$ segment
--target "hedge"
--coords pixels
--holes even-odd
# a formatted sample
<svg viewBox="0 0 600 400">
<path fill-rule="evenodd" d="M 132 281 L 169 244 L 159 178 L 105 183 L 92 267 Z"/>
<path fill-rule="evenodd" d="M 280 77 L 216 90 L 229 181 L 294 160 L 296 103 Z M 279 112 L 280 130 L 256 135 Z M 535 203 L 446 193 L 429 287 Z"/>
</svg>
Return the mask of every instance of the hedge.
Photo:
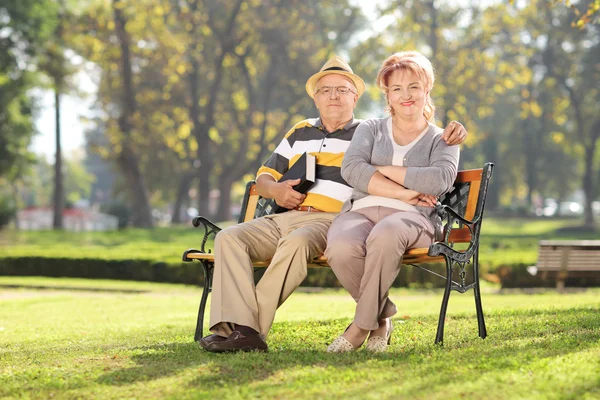
<svg viewBox="0 0 600 400">
<path fill-rule="evenodd" d="M 145 281 L 199 285 L 203 285 L 203 270 L 200 262 L 180 263 L 169 263 L 140 259 L 110 260 L 95 258 L 59 258 L 37 257 L 0 257 L 0 275 L 9 276 L 32 276 L 65 277 Z M 555 279 L 542 280 L 541 275 L 531 276 L 526 269 L 529 264 L 520 263 L 511 265 L 503 265 L 495 268 L 488 274 L 482 273 L 482 277 L 501 284 L 502 288 L 547 287 L 555 287 Z M 393 287 L 423 287 L 432 288 L 444 286 L 444 280 L 418 268 L 404 265 L 394 283 Z M 303 281 L 302 286 L 315 287 L 341 287 L 331 268 L 309 268 L 307 278 Z M 600 286 L 600 279 L 572 278 L 566 280 L 566 286 Z M 444 276 L 446 267 L 442 264 L 426 264 L 422 266 Z M 466 281 L 470 282 L 472 277 L 468 268 Z M 257 271 L 257 278 L 266 270 L 262 268 Z M 454 280 L 459 281 L 458 271 L 455 271 Z"/>
<path fill-rule="evenodd" d="M 92 258 L 57 258 L 35 257 L 9 257 L 0 259 L 0 275 L 11 276 L 32 276 L 65 277 L 146 281 L 172 283 L 201 284 L 203 280 L 202 266 L 198 263 L 188 263 L 172 264 L 140 259 L 118 260 L 111 260 Z"/>
<path fill-rule="evenodd" d="M 107 279 L 178 283 L 197 285 L 203 284 L 203 268 L 199 262 L 182 263 L 167 263 L 141 259 L 113 260 L 94 258 L 62 258 L 34 257 L 7 257 L 0 259 L 0 275 L 9 276 L 28 276 L 69 277 L 95 279 Z M 403 267 L 394 283 L 395 287 L 419 286 L 424 287 L 442 287 L 444 282 L 440 278 L 414 267 Z M 320 287 L 341 287 L 331 268 L 309 268 L 307 277 L 301 286 Z M 426 266 L 438 273 L 443 274 L 445 267 L 439 263 Z M 261 275 L 266 269 L 262 268 L 257 271 L 257 277 Z"/>
</svg>

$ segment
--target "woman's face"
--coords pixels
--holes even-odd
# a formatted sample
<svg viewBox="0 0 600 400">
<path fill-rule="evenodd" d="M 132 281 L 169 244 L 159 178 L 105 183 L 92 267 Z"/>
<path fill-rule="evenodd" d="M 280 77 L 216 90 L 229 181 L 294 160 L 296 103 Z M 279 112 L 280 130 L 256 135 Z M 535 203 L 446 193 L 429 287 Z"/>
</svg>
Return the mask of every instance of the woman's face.
<svg viewBox="0 0 600 400">
<path fill-rule="evenodd" d="M 393 110 L 395 115 L 407 117 L 423 116 L 423 112 L 427 93 L 423 83 L 419 77 L 411 71 L 403 70 L 395 70 L 390 76 L 388 82 L 388 103 Z"/>
</svg>

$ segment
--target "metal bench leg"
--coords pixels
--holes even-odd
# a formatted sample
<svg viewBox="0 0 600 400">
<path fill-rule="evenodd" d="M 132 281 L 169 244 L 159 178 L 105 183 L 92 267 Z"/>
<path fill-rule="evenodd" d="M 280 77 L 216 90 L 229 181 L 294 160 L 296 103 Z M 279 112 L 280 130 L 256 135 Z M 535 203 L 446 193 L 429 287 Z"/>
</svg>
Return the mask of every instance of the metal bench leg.
<svg viewBox="0 0 600 400">
<path fill-rule="evenodd" d="M 480 286 L 479 274 L 479 270 L 478 249 L 475 252 L 473 260 L 474 276 L 474 296 L 478 322 L 479 338 L 485 339 L 487 335 L 487 332 L 483 313 L 481 301 Z"/>
<path fill-rule="evenodd" d="M 209 294 L 212 288 L 212 281 L 213 275 L 214 265 L 204 260 L 200 260 L 203 266 L 204 272 L 204 285 L 201 299 L 197 319 L 197 323 L 195 331 L 194 339 L 197 343 L 203 336 L 203 323 L 206 305 Z"/>
<path fill-rule="evenodd" d="M 453 271 L 452 262 L 447 256 L 446 259 L 447 276 L 446 277 L 446 285 L 442 301 L 439 319 L 438 323 L 438 327 L 435 342 L 435 344 L 441 343 L 443 342 L 444 328 L 445 318 L 449 299 L 450 293 L 452 289 L 452 281 Z"/>
</svg>

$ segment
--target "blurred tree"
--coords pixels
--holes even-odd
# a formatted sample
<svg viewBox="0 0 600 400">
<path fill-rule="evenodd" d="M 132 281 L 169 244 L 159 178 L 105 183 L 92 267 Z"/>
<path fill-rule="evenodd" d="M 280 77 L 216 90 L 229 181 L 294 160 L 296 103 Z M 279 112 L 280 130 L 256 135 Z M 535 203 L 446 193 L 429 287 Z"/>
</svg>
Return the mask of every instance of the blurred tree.
<svg viewBox="0 0 600 400">
<path fill-rule="evenodd" d="M 27 149 L 35 130 L 32 123 L 34 108 L 33 99 L 26 93 L 36 83 L 36 63 L 43 44 L 52 33 L 56 24 L 54 3 L 49 0 L 5 0 L 0 5 L 0 175 L 12 182 L 24 174 L 26 167 L 33 159 Z"/>
<path fill-rule="evenodd" d="M 53 195 L 53 184 L 54 178 L 52 164 L 42 156 L 37 158 L 31 174 L 24 177 L 21 182 L 17 183 L 18 202 L 26 207 L 45 207 L 52 203 Z M 66 158 L 63 166 L 64 170 L 65 182 L 64 187 L 65 197 L 71 205 L 80 200 L 87 200 L 90 195 L 92 185 L 94 181 L 94 176 L 87 171 L 83 163 L 84 157 L 80 154 L 72 154 L 70 158 Z"/>
<path fill-rule="evenodd" d="M 143 174 L 139 166 L 138 156 L 134 150 L 135 146 L 134 131 L 135 127 L 133 119 L 138 108 L 135 91 L 131 45 L 131 36 L 127 28 L 129 17 L 125 9 L 125 3 L 120 0 L 113 0 L 112 5 L 114 16 L 115 33 L 120 47 L 120 55 L 119 70 L 121 82 L 121 100 L 117 103 L 120 107 L 120 115 L 118 119 L 118 123 L 122 138 L 117 147 L 117 162 L 128 185 L 133 202 L 132 207 L 133 212 L 132 221 L 134 227 L 153 227 L 153 222 L 147 188 Z"/>
<path fill-rule="evenodd" d="M 558 135 L 554 138 L 566 146 L 565 151 L 575 153 L 581 161 L 581 187 L 585 195 L 584 206 L 584 224 L 589 228 L 595 228 L 592 204 L 596 192 L 595 186 L 600 178 L 600 171 L 596 158 L 600 152 L 598 144 L 600 137 L 600 115 L 597 108 L 600 102 L 600 23 L 589 20 L 578 28 L 572 25 L 573 14 L 566 9 L 555 7 L 547 7 L 548 2 L 540 1 L 529 6 L 537 10 L 539 20 L 539 10 L 543 12 L 545 24 L 541 42 L 542 56 L 539 63 L 547 77 L 547 85 L 539 88 L 548 98 L 554 97 L 566 114 L 564 118 L 565 140 Z M 594 1 L 582 1 L 573 6 L 578 11 L 575 15 L 581 15 L 593 5 Z"/>
<path fill-rule="evenodd" d="M 108 161 L 101 156 L 102 151 L 97 151 L 98 148 L 105 148 L 107 145 L 107 138 L 105 134 L 105 128 L 100 120 L 95 120 L 96 125 L 90 128 L 85 131 L 85 148 L 86 156 L 83 162 L 87 171 L 95 178 L 91 188 L 90 205 L 98 208 L 108 204 L 113 196 L 115 179 L 115 175 L 114 166 Z"/>
<path fill-rule="evenodd" d="M 68 16 L 68 11 L 65 0 L 57 0 L 55 3 L 55 8 L 56 15 L 53 17 L 58 21 L 52 36 L 44 43 L 38 64 L 41 71 L 47 75 L 51 81 L 50 85 L 54 93 L 55 123 L 55 148 L 54 181 L 53 185 L 54 189 L 53 202 L 53 229 L 63 229 L 63 210 L 65 205 L 62 146 L 61 148 L 61 128 L 60 117 L 61 113 L 60 104 L 61 96 L 66 88 L 66 77 L 73 72 L 71 67 L 65 55 L 66 51 L 64 36 L 64 28 L 65 20 Z"/>
</svg>

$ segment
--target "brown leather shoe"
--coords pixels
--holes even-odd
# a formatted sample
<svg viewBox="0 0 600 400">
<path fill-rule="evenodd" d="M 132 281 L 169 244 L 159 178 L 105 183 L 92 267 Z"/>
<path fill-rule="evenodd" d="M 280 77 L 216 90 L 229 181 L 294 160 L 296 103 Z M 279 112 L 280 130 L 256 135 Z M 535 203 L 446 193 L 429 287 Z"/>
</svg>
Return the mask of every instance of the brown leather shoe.
<svg viewBox="0 0 600 400">
<path fill-rule="evenodd" d="M 246 336 L 238 331 L 233 331 L 231 335 L 226 340 L 213 342 L 206 347 L 206 350 L 212 352 L 226 352 L 249 351 L 267 351 L 268 347 L 261 335 L 257 333 Z"/>
<path fill-rule="evenodd" d="M 228 338 L 220 336 L 216 334 L 211 334 L 200 339 L 199 343 L 201 347 L 205 349 L 212 343 L 225 341 Z"/>
</svg>

